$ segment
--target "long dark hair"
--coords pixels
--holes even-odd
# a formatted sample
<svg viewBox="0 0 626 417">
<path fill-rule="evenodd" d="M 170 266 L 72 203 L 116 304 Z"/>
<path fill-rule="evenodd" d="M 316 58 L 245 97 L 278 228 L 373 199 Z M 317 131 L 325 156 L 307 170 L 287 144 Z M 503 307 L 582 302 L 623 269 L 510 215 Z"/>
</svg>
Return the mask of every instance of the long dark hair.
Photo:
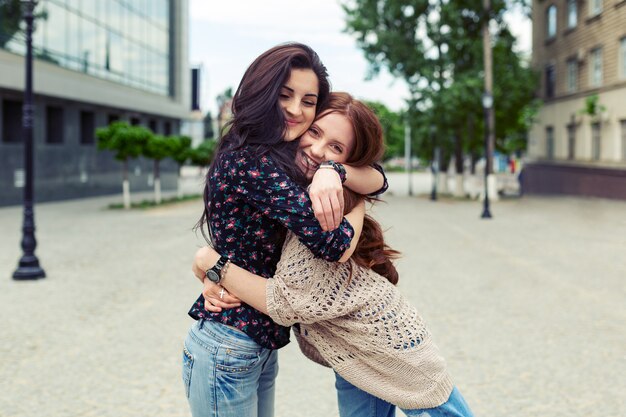
<svg viewBox="0 0 626 417">
<path fill-rule="evenodd" d="M 204 211 L 196 226 L 200 229 L 206 241 L 212 241 L 213 236 L 210 219 L 212 209 L 210 203 L 212 192 L 210 181 L 211 176 L 220 165 L 222 156 L 227 152 L 245 147 L 258 157 L 268 155 L 277 166 L 298 183 L 303 185 L 307 182 L 303 174 L 294 164 L 297 141 L 284 141 L 286 130 L 285 117 L 278 100 L 281 89 L 289 78 L 292 69 L 310 69 L 317 75 L 319 88 L 316 112 L 324 106 L 330 92 L 330 86 L 327 71 L 316 52 L 306 45 L 298 43 L 286 43 L 274 47 L 260 55 L 247 69 L 236 91 L 232 101 L 232 118 L 220 132 L 221 136 L 213 161 L 208 169 L 204 191 Z M 202 226 L 207 223 L 208 237 Z"/>
<path fill-rule="evenodd" d="M 384 153 L 383 129 L 378 119 L 373 111 L 361 101 L 355 99 L 347 93 L 339 92 L 332 92 L 327 104 L 323 109 L 319 118 L 331 113 L 336 113 L 345 116 L 351 124 L 354 133 L 355 147 L 347 159 L 347 163 L 353 166 L 368 166 L 380 160 Z M 373 270 L 377 273 L 385 277 L 393 284 L 397 284 L 399 277 L 396 269 L 392 261 L 399 257 L 400 253 L 386 245 L 381 225 L 367 214 L 364 219 L 362 231 L 355 250 L 350 259 L 356 264 Z M 344 214 L 349 212 L 364 199 L 372 201 L 372 198 L 358 194 L 344 187 Z"/>
</svg>

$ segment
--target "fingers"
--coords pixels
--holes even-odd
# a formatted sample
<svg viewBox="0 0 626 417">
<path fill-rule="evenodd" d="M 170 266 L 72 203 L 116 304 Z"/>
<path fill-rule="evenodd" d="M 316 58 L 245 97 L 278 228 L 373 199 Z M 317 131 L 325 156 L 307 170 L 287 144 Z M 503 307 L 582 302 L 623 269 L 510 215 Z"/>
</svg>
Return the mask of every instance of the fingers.
<svg viewBox="0 0 626 417">
<path fill-rule="evenodd" d="M 333 207 L 330 194 L 320 198 L 320 203 L 322 207 L 322 211 L 325 221 L 325 228 L 323 228 L 324 231 L 333 230 L 335 229 L 334 225 L 333 212 Z"/>
<path fill-rule="evenodd" d="M 332 194 L 330 197 L 330 201 L 332 209 L 332 213 L 333 225 L 331 229 L 332 231 L 338 228 L 340 223 L 343 216 L 342 204 L 340 202 L 337 194 Z"/>
<path fill-rule="evenodd" d="M 241 301 L 236 297 L 232 295 L 225 289 L 219 285 L 212 283 L 207 278 L 204 282 L 204 287 L 202 294 L 205 299 L 205 307 L 208 311 L 215 312 L 219 312 L 224 308 L 228 309 L 238 307 L 241 305 Z"/>
<path fill-rule="evenodd" d="M 326 218 L 322 201 L 319 197 L 315 196 L 311 196 L 312 207 L 316 218 L 320 224 L 323 231 L 327 231 L 328 229 Z"/>
</svg>

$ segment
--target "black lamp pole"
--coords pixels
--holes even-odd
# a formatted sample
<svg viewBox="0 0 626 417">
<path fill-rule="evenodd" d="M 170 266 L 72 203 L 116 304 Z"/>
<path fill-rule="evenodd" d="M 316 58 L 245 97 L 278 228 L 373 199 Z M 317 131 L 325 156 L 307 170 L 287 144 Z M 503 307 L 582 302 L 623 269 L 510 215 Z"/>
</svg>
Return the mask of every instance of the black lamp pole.
<svg viewBox="0 0 626 417">
<path fill-rule="evenodd" d="M 492 170 L 492 161 L 495 138 L 495 115 L 493 109 L 493 62 L 491 40 L 489 28 L 491 8 L 491 0 L 483 0 L 483 7 L 484 15 L 482 27 L 483 41 L 484 77 L 484 93 L 482 97 L 482 106 L 484 110 L 485 124 L 485 192 L 483 211 L 480 218 L 487 219 L 492 218 L 489 206 L 489 195 L 488 191 L 489 185 L 489 176 Z"/>
<path fill-rule="evenodd" d="M 45 277 L 45 271 L 39 266 L 39 262 L 34 253 L 36 247 L 35 228 L 33 204 L 33 131 L 34 113 L 32 79 L 33 81 L 32 66 L 33 62 L 32 51 L 33 14 L 36 4 L 36 0 L 22 0 L 24 7 L 24 18 L 26 22 L 26 48 L 25 69 L 26 73 L 25 82 L 25 91 L 22 120 L 24 143 L 25 176 L 24 199 L 23 205 L 24 209 L 21 246 L 24 252 L 13 275 L 14 280 L 31 280 Z"/>
</svg>

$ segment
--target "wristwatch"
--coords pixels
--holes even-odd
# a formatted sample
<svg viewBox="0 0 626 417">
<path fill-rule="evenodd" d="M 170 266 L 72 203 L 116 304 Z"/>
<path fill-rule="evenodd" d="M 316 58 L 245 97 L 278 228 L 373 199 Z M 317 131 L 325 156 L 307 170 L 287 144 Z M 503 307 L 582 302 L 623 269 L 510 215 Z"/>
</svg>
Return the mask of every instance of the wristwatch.
<svg viewBox="0 0 626 417">
<path fill-rule="evenodd" d="M 319 168 L 330 168 L 335 170 L 339 175 L 342 185 L 346 180 L 346 171 L 343 165 L 340 163 L 330 160 L 328 161 L 322 162 L 319 166 Z"/>
<path fill-rule="evenodd" d="M 211 282 L 217 284 L 221 281 L 222 277 L 222 270 L 229 260 L 227 256 L 221 256 L 215 265 L 211 268 L 206 270 L 205 275 Z"/>
</svg>

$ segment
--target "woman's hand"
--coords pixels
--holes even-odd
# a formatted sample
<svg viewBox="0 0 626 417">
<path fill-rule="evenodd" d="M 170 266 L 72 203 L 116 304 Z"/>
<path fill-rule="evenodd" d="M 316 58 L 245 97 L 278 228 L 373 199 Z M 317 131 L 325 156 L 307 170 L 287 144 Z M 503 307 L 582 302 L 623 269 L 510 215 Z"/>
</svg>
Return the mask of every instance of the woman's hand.
<svg viewBox="0 0 626 417">
<path fill-rule="evenodd" d="M 223 308 L 228 309 L 238 307 L 241 305 L 241 301 L 229 293 L 226 289 L 219 285 L 211 282 L 208 278 L 204 280 L 204 287 L 202 293 L 205 300 L 204 306 L 207 311 L 216 312 L 221 312 Z"/>
<path fill-rule="evenodd" d="M 221 286 L 210 281 L 205 275 L 206 270 L 214 266 L 221 256 L 212 248 L 207 246 L 201 248 L 196 252 L 192 266 L 192 270 L 195 276 L 203 283 L 204 287 L 202 293 L 205 299 L 205 309 L 212 312 L 219 312 L 224 308 L 232 308 L 241 306 L 241 301 L 236 297 L 231 295 Z"/>
<path fill-rule="evenodd" d="M 317 170 L 313 177 L 309 190 L 309 196 L 311 200 L 314 213 L 321 226 L 322 230 L 327 231 L 338 228 L 343 218 L 344 203 L 343 192 L 343 188 L 339 174 L 335 170 L 323 168 Z"/>
</svg>

